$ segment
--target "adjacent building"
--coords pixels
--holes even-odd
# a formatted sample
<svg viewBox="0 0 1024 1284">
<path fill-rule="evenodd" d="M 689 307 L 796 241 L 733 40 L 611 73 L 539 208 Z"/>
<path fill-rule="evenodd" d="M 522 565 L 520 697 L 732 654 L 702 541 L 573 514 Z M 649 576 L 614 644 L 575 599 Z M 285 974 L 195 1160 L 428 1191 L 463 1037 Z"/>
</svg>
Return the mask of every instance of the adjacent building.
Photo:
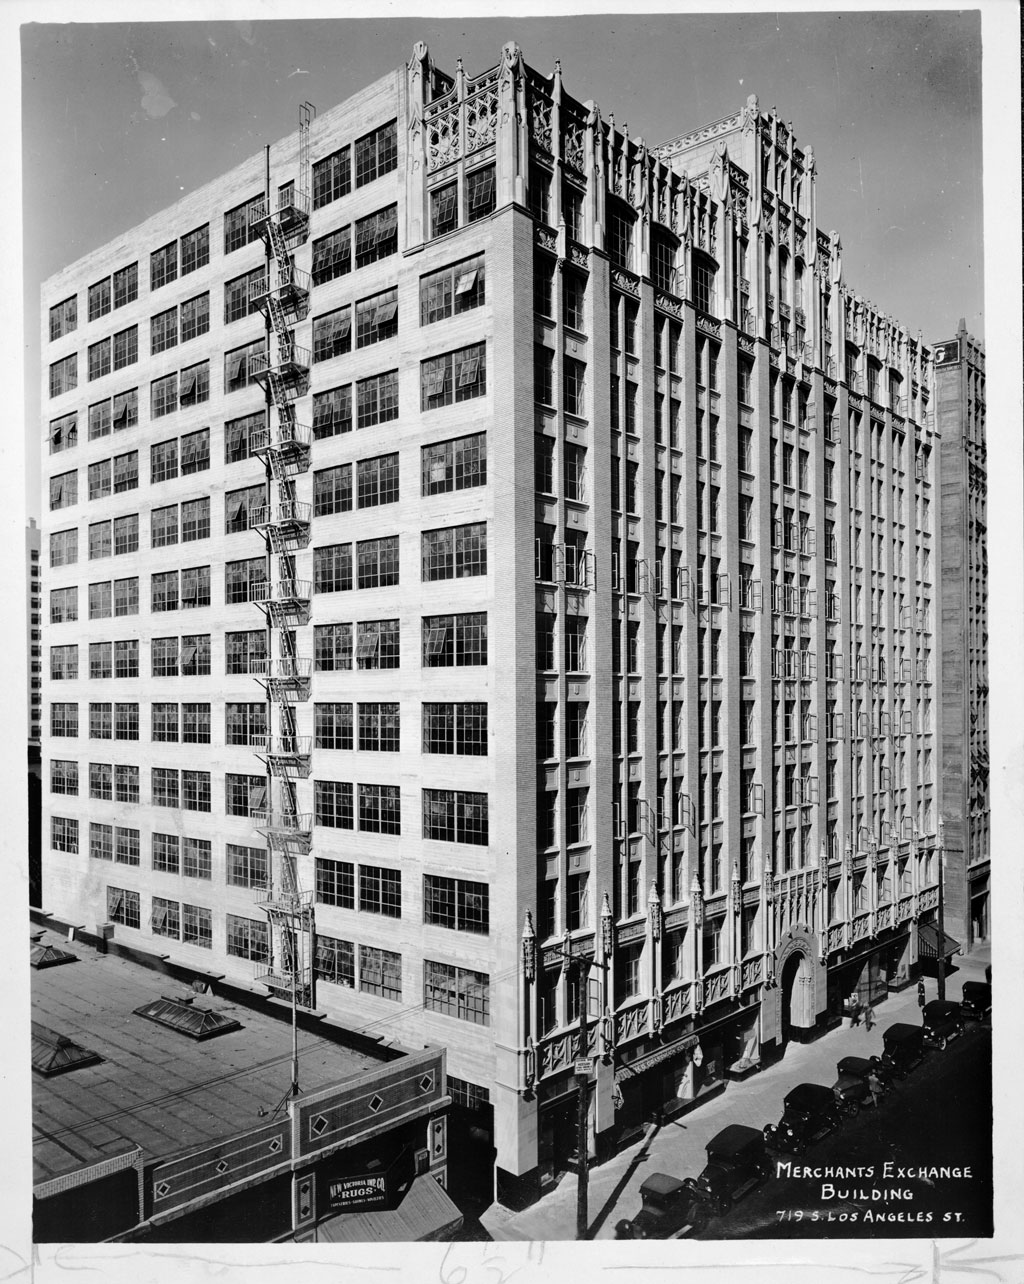
<svg viewBox="0 0 1024 1284">
<path fill-rule="evenodd" d="M 939 828 L 938 452 L 931 349 L 845 282 L 840 237 L 817 227 L 814 155 L 752 97 L 733 115 L 654 149 L 526 63 L 513 42 L 484 74 L 443 73 L 420 43 L 408 64 L 319 117 L 304 106 L 298 131 L 60 272 L 43 286 L 48 690 L 44 742 L 46 829 L 43 909 L 199 971 L 262 982 L 268 994 L 329 1013 L 351 1029 L 446 1047 L 450 1091 L 493 1153 L 497 1197 L 510 1205 L 534 1200 L 576 1152 L 576 1061 L 593 1057 L 589 1146 L 599 1155 L 635 1136 L 651 1113 L 683 1111 L 838 1019 L 851 992 L 877 999 L 915 974 L 920 928 L 936 929 Z"/>
<path fill-rule="evenodd" d="M 934 345 L 937 425 L 941 438 L 941 521 L 940 544 L 942 635 L 942 818 L 944 822 L 944 914 L 946 929 L 967 949 L 990 938 L 990 835 L 986 410 L 984 349 L 961 321 L 955 338 Z"/>
<path fill-rule="evenodd" d="M 28 791 L 28 863 L 29 899 L 31 904 L 38 905 L 41 899 L 41 759 L 42 679 L 42 588 L 40 555 L 41 533 L 35 519 L 30 517 L 26 527 L 27 640 L 28 674 L 28 702 L 27 785 Z"/>
</svg>

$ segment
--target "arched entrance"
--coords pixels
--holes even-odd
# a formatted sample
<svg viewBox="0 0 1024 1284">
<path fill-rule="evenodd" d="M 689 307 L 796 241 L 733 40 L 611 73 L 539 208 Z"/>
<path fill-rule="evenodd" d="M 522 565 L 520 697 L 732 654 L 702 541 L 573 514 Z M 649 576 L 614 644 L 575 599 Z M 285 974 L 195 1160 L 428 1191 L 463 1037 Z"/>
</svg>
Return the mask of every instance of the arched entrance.
<svg viewBox="0 0 1024 1284">
<path fill-rule="evenodd" d="M 812 990 L 811 959 L 800 950 L 793 950 L 785 960 L 780 977 L 780 1034 L 782 1044 L 788 1042 L 795 1032 L 802 1032 L 814 1025 Z"/>
</svg>

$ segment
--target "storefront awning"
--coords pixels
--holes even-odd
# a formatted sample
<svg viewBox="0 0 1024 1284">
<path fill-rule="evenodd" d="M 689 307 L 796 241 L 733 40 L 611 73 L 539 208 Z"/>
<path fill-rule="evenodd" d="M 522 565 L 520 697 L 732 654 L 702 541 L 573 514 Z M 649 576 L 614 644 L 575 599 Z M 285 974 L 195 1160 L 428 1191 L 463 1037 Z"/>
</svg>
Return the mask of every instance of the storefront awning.
<svg viewBox="0 0 1024 1284">
<path fill-rule="evenodd" d="M 679 1040 L 655 1050 L 620 1068 L 616 1074 L 616 1082 L 638 1075 L 658 1065 L 686 1052 L 692 1052 L 699 1044 L 699 1037 L 691 1034 Z"/>
<path fill-rule="evenodd" d="M 940 931 L 936 924 L 921 924 L 918 929 L 918 950 L 920 958 L 938 958 L 940 954 L 939 942 L 941 937 L 942 945 L 941 953 L 943 957 L 947 958 L 961 951 L 961 946 L 954 938 Z"/>
<path fill-rule="evenodd" d="M 415 1179 L 400 1206 L 393 1210 L 340 1214 L 319 1224 L 315 1233 L 315 1241 L 327 1243 L 376 1243 L 450 1240 L 462 1226 L 463 1216 L 444 1190 L 432 1176 L 424 1174 Z"/>
</svg>

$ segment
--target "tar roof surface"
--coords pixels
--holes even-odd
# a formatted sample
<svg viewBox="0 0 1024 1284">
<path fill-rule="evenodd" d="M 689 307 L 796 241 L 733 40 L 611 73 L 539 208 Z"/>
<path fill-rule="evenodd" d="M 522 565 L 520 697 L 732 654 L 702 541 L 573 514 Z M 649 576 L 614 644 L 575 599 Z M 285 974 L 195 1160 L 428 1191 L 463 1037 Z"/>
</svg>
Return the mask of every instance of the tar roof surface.
<svg viewBox="0 0 1024 1284">
<path fill-rule="evenodd" d="M 31 972 L 32 1019 L 102 1055 L 103 1060 L 49 1080 L 33 1075 L 34 1181 L 41 1182 L 139 1146 L 148 1162 L 260 1126 L 259 1108 L 272 1112 L 290 1088 L 291 1076 L 291 1023 L 209 994 L 195 996 L 196 1003 L 237 1018 L 244 1028 L 201 1042 L 133 1014 L 133 1009 L 157 998 L 190 993 L 184 983 L 133 962 L 74 945 L 80 964 Z M 304 1093 L 323 1088 L 382 1064 L 382 1060 L 299 1029 L 299 1082 Z"/>
</svg>

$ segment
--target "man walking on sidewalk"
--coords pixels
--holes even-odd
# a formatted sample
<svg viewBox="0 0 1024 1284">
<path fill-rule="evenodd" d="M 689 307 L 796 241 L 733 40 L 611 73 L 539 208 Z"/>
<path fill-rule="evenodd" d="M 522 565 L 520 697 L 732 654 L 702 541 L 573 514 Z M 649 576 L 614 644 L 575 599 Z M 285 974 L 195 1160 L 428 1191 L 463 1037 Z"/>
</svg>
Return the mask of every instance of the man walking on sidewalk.
<svg viewBox="0 0 1024 1284">
<path fill-rule="evenodd" d="M 861 1008 L 859 998 L 855 991 L 850 998 L 850 1028 L 860 1025 L 861 1015 Z"/>
<path fill-rule="evenodd" d="M 919 1007 L 923 1008 L 925 1006 L 926 998 L 925 983 L 923 977 L 919 977 L 917 983 L 917 999 Z"/>
<path fill-rule="evenodd" d="M 875 1021 L 875 1012 L 869 1000 L 864 1009 L 864 1023 L 866 1029 L 869 1033 Z"/>
</svg>

